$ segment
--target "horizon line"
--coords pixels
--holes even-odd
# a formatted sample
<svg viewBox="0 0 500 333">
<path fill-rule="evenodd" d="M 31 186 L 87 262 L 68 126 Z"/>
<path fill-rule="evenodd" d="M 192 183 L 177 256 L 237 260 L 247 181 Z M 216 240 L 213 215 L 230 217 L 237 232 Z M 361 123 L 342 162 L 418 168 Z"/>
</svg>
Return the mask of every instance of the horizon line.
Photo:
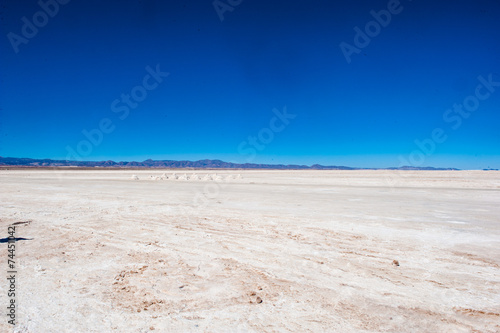
<svg viewBox="0 0 500 333">
<path fill-rule="evenodd" d="M 294 164 L 272 163 L 253 163 L 247 162 L 243 163 L 235 162 L 228 162 L 223 160 L 217 159 L 182 160 L 171 160 L 167 159 L 163 160 L 154 160 L 150 158 L 140 161 L 116 161 L 111 159 L 103 160 L 93 160 L 85 161 L 58 159 L 44 158 L 16 157 L 6 157 L 0 156 L 0 159 L 31 160 L 35 163 L 37 162 L 56 163 L 86 164 L 111 162 L 116 164 L 127 163 L 165 162 L 184 162 L 193 163 L 210 161 L 213 162 L 221 162 L 227 164 L 238 166 L 252 165 L 255 166 L 269 166 L 261 169 L 274 169 L 271 167 L 275 166 L 282 170 L 287 168 L 285 167 L 297 167 L 314 169 L 314 167 L 321 168 L 343 168 L 347 170 L 417 170 L 421 169 L 426 170 L 453 170 L 458 171 L 462 170 L 493 171 L 499 171 L 495 168 L 471 169 L 463 169 L 452 167 L 417 166 L 408 165 L 381 167 L 352 167 L 344 165 L 323 165 L 318 163 L 310 164 Z M 10 166 L 16 166 L 20 164 L 4 164 L 5 162 L 0 161 L 3 165 Z M 44 167 L 39 165 L 30 165 L 34 167 Z M 148 168 L 154 168 L 154 166 L 141 166 Z M 182 168 L 196 168 L 194 167 L 179 167 Z M 255 168 L 248 168 L 251 169 L 260 169 L 257 167 Z M 52 167 L 57 167 L 56 165 L 52 165 Z M 226 167 L 227 169 L 231 169 L 231 167 Z M 289 168 L 293 170 L 297 168 Z M 212 167 L 217 169 L 217 166 Z M 23 164 L 26 166 L 31 166 L 29 165 Z M 204 168 L 210 168 L 209 166 Z"/>
</svg>

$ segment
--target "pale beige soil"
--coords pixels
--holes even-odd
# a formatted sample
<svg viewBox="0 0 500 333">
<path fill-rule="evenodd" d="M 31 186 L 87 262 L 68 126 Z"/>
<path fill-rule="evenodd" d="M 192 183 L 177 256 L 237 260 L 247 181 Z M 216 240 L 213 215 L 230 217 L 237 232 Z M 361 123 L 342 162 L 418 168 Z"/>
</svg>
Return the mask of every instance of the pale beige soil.
<svg viewBox="0 0 500 333">
<path fill-rule="evenodd" d="M 241 174 L 243 178 L 226 181 L 176 180 L 148 180 L 149 175 L 173 174 L 169 170 L 120 171 L 98 170 L 94 171 L 0 170 L 0 229 L 5 238 L 10 223 L 31 220 L 31 224 L 17 225 L 16 236 L 30 239 L 16 242 L 18 323 L 14 328 L 6 323 L 7 282 L 0 282 L 1 332 L 148 332 L 153 328 L 158 332 L 500 332 L 500 171 L 209 171 L 223 176 Z M 7 243 L 1 243 L 0 269 L 7 271 Z M 197 170 L 197 175 L 205 175 L 207 171 Z M 131 180 L 133 173 L 141 179 Z"/>
</svg>

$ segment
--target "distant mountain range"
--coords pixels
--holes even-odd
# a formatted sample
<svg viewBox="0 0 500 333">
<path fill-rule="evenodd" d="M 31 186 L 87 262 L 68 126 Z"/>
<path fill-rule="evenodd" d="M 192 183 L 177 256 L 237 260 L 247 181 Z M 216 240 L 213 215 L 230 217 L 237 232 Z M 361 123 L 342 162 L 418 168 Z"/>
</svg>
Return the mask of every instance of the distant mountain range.
<svg viewBox="0 0 500 333">
<path fill-rule="evenodd" d="M 311 166 L 303 165 L 264 164 L 246 163 L 242 164 L 236 163 L 226 162 L 219 160 L 179 161 L 169 160 L 153 160 L 149 159 L 142 162 L 117 162 L 109 160 L 107 161 L 78 161 L 24 158 L 0 157 L 0 166 L 35 167 L 83 167 L 88 168 L 92 167 L 115 168 L 181 168 L 204 169 L 268 169 L 291 170 L 368 170 L 382 169 L 393 170 L 460 170 L 455 168 L 414 167 L 409 166 L 382 168 L 357 168 L 342 166 L 326 166 L 315 164 Z"/>
</svg>

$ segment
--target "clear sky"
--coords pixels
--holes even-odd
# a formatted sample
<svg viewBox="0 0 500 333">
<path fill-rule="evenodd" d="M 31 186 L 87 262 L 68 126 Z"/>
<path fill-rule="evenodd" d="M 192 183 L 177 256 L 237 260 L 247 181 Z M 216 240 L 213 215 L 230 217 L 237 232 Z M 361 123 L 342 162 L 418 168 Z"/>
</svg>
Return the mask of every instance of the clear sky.
<svg viewBox="0 0 500 333">
<path fill-rule="evenodd" d="M 247 0 L 187 1 L 131 0 L 114 1 L 48 0 L 36 1 L 2 0 L 0 7 L 0 156 L 83 160 L 218 159 L 235 162 L 319 164 L 364 167 L 382 167 L 406 165 L 467 168 L 500 168 L 500 2 L 492 0 L 466 1 L 330 1 L 273 1 Z"/>
</svg>

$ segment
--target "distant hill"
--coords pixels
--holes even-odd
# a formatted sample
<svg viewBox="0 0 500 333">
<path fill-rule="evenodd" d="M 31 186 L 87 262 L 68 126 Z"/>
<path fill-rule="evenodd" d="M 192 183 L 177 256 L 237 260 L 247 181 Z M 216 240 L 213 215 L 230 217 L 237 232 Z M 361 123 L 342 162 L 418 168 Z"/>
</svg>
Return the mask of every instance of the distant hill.
<svg viewBox="0 0 500 333">
<path fill-rule="evenodd" d="M 246 163 L 242 164 L 236 163 L 226 162 L 219 160 L 208 160 L 210 159 L 196 161 L 154 160 L 149 159 L 142 162 L 117 162 L 109 160 L 107 161 L 77 161 L 23 158 L 0 157 L 0 166 L 37 167 L 83 167 L 134 168 L 180 168 L 213 169 L 267 169 L 290 170 L 349 170 L 372 169 L 409 170 L 459 170 L 454 168 L 413 167 L 407 166 L 388 168 L 357 168 L 342 166 L 326 166 L 315 164 L 311 166 L 303 165 L 264 164 Z"/>
</svg>

